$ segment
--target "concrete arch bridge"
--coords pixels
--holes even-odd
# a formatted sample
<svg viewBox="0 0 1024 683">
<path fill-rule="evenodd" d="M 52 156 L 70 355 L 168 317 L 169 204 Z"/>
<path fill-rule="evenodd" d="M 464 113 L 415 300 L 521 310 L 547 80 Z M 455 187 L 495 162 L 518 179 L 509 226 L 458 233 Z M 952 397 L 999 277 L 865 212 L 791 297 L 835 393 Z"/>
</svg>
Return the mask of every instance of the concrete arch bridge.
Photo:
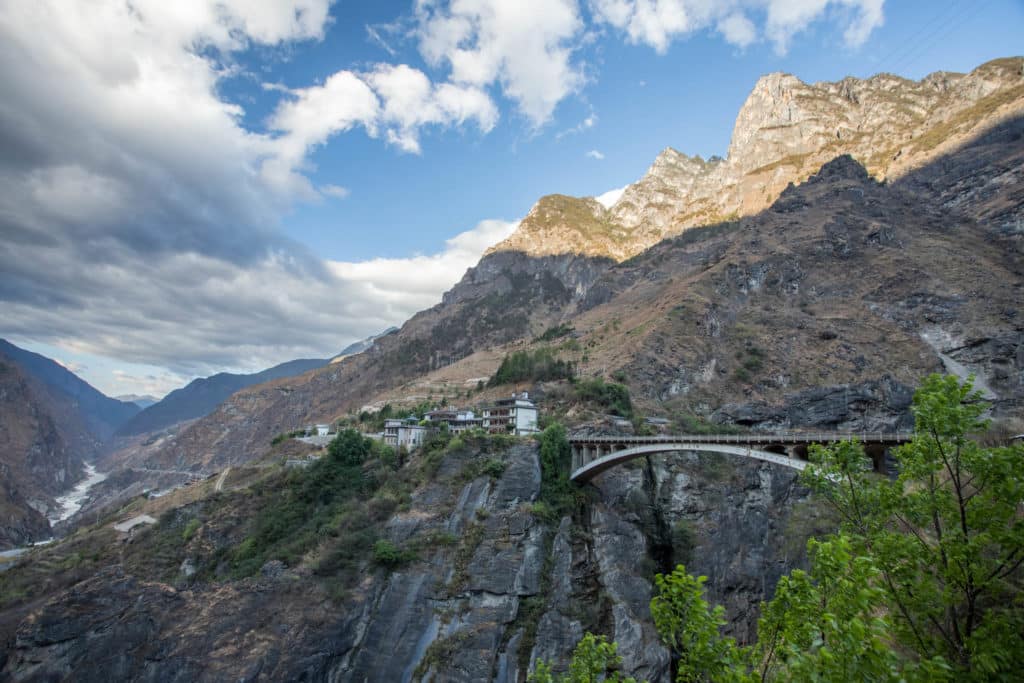
<svg viewBox="0 0 1024 683">
<path fill-rule="evenodd" d="M 582 483 L 615 466 L 646 455 L 686 451 L 717 452 L 769 462 L 800 470 L 805 469 L 809 444 L 828 444 L 856 438 L 863 446 L 876 472 L 887 473 L 886 454 L 891 447 L 910 441 L 913 435 L 909 432 L 887 433 L 817 432 L 772 433 L 634 436 L 574 436 L 569 438 L 572 454 L 572 480 Z"/>
</svg>

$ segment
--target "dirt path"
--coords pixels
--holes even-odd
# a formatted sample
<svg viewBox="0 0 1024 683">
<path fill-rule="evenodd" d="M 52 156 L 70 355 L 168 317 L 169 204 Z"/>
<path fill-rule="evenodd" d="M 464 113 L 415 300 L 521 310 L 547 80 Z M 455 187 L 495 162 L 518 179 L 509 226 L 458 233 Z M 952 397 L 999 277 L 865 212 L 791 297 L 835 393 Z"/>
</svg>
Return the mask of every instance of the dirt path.
<svg viewBox="0 0 1024 683">
<path fill-rule="evenodd" d="M 227 476 L 231 469 L 229 465 L 220 475 L 215 485 L 215 492 L 221 492 Z"/>
</svg>

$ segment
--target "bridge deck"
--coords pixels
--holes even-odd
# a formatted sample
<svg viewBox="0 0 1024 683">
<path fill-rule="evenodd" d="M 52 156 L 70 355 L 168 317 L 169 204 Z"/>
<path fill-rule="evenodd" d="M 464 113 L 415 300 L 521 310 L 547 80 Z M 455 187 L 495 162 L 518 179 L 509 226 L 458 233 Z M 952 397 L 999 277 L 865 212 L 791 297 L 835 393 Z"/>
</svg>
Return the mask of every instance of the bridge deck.
<svg viewBox="0 0 1024 683">
<path fill-rule="evenodd" d="M 881 432 L 790 432 L 772 433 L 630 436 L 576 436 L 568 438 L 573 451 L 573 470 L 570 478 L 581 483 L 614 466 L 645 455 L 685 450 L 721 452 L 769 462 L 800 470 L 806 466 L 805 460 L 763 450 L 759 447 L 776 447 L 785 446 L 784 451 L 792 447 L 805 451 L 803 445 L 817 443 L 831 443 L 853 439 L 875 448 L 892 446 L 910 441 L 914 434 L 902 432 L 887 433 Z"/>
</svg>

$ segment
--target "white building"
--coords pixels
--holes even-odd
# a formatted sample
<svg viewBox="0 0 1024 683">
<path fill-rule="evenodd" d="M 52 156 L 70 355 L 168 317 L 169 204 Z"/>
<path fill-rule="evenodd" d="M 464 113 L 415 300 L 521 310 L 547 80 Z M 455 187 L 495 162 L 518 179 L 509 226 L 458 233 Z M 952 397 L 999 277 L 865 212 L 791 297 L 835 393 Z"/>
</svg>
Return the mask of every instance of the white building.
<svg viewBox="0 0 1024 683">
<path fill-rule="evenodd" d="M 537 426 L 538 412 L 535 404 L 529 398 L 527 392 L 507 398 L 497 400 L 494 404 L 483 409 L 482 425 L 485 430 L 492 433 L 509 433 L 517 435 L 533 434 L 539 431 Z"/>
<path fill-rule="evenodd" d="M 326 424 L 316 424 L 316 436 L 327 436 L 330 432 L 330 426 Z"/>
<path fill-rule="evenodd" d="M 418 424 L 414 417 L 403 419 L 389 419 L 385 421 L 383 436 L 384 443 L 393 447 L 404 446 L 408 449 L 416 448 L 422 444 L 428 432 L 427 428 Z"/>
</svg>

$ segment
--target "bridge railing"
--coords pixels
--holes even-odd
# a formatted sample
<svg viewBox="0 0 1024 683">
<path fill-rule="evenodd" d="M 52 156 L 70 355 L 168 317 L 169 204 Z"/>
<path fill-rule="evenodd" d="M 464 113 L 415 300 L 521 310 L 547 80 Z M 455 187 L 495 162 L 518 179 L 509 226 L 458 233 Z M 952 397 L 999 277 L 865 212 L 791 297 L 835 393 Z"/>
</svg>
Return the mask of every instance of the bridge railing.
<svg viewBox="0 0 1024 683">
<path fill-rule="evenodd" d="M 698 434 L 639 436 L 570 436 L 569 441 L 574 444 L 618 444 L 641 443 L 647 444 L 668 443 L 717 443 L 766 444 L 829 443 L 854 439 L 864 443 L 905 443 L 913 438 L 912 432 L 791 432 L 793 433 L 750 434 Z"/>
</svg>

